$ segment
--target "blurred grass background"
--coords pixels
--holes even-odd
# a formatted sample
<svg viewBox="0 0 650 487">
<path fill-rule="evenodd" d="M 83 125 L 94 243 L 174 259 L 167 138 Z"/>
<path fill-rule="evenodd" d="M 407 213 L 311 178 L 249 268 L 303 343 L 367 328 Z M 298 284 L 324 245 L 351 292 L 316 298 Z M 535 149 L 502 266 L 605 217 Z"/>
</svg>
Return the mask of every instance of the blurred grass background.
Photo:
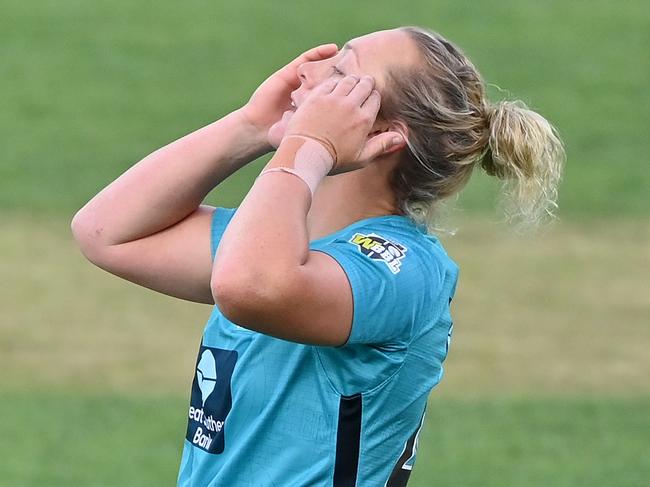
<svg viewBox="0 0 650 487">
<path fill-rule="evenodd" d="M 444 224 L 460 228 L 457 236 L 442 238 L 463 272 L 454 304 L 455 333 L 445 379 L 433 394 L 411 485 L 498 486 L 642 486 L 650 476 L 650 385 L 648 264 L 650 260 L 650 176 L 648 158 L 650 9 L 644 1 L 413 1 L 301 2 L 115 1 L 41 0 L 35 3 L 0 0 L 0 134 L 0 273 L 4 282 L 0 303 L 0 485 L 173 485 L 185 427 L 185 410 L 197 347 L 209 307 L 174 300 L 117 280 L 85 262 L 72 243 L 68 226 L 73 213 L 100 189 L 147 153 L 241 105 L 263 78 L 303 50 L 321 42 L 342 42 L 370 31 L 407 24 L 428 25 L 462 46 L 490 84 L 492 97 L 521 98 L 556 124 L 566 143 L 569 161 L 560 194 L 560 222 L 533 236 L 521 237 L 495 222 L 495 185 L 478 173 Z M 212 204 L 237 205 L 260 166 L 261 161 L 239 172 L 209 197 Z"/>
</svg>

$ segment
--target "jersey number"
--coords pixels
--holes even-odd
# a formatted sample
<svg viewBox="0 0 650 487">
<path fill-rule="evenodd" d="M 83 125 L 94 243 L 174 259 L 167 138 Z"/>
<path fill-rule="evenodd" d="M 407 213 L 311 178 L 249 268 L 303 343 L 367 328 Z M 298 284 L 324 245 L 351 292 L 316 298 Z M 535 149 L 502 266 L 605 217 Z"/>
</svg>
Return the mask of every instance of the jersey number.
<svg viewBox="0 0 650 487">
<path fill-rule="evenodd" d="M 385 486 L 386 487 L 406 487 L 408 481 L 415 462 L 417 452 L 419 435 L 421 431 L 424 421 L 425 413 L 424 411 L 419 425 L 417 429 L 406 442 L 399 458 Z"/>
</svg>

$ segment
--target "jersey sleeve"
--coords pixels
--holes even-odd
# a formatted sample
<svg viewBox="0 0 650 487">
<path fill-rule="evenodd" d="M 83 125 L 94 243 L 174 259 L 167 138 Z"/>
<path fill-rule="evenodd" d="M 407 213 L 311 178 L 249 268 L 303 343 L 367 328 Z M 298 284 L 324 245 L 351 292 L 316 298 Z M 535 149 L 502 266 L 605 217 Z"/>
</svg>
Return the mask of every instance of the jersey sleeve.
<svg viewBox="0 0 650 487">
<path fill-rule="evenodd" d="M 211 224 L 211 252 L 212 260 L 214 260 L 219 243 L 224 232 L 228 224 L 234 215 L 237 208 L 227 208 L 217 207 L 213 213 Z"/>
<path fill-rule="evenodd" d="M 380 233 L 354 232 L 316 249 L 327 254 L 336 260 L 346 274 L 352 291 L 353 301 L 353 317 L 351 333 L 345 345 L 360 344 L 374 344 L 407 343 L 410 339 L 414 324 L 427 319 L 426 310 L 433 287 L 440 284 L 440 276 L 435 265 L 431 265 L 422 247 Z"/>
</svg>

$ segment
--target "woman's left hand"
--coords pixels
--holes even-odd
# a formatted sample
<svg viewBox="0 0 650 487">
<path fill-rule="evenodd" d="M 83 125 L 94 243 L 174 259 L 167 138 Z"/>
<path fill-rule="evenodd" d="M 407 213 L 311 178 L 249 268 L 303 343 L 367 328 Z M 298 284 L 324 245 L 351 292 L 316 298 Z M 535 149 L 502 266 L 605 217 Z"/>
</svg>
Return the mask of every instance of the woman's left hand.
<svg viewBox="0 0 650 487">
<path fill-rule="evenodd" d="M 288 121 L 284 136 L 298 135 L 310 137 L 321 142 L 334 158 L 334 166 L 330 174 L 340 173 L 360 168 L 381 155 L 395 150 L 403 145 L 403 137 L 397 132 L 384 132 L 369 139 L 369 134 L 377 116 L 380 106 L 380 94 L 374 87 L 374 79 L 369 76 L 360 77 L 354 76 L 347 76 L 339 80 L 327 79 L 313 90 Z"/>
</svg>

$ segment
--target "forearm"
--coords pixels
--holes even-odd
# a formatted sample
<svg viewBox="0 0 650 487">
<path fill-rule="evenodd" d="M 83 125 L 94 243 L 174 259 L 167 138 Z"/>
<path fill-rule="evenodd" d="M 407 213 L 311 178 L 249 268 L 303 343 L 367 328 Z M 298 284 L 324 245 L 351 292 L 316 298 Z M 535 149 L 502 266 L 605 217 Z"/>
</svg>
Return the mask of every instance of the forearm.
<svg viewBox="0 0 650 487">
<path fill-rule="evenodd" d="M 212 282 L 215 299 L 223 305 L 241 298 L 247 300 L 240 308 L 246 308 L 248 302 L 256 309 L 273 316 L 275 306 L 280 304 L 282 294 L 290 294 L 289 290 L 299 284 L 303 265 L 307 262 L 309 254 L 309 235 L 307 225 L 307 216 L 311 203 L 311 193 L 307 184 L 298 177 L 284 172 L 271 172 L 258 178 L 240 206 L 221 239 L 213 268 Z M 280 167 L 293 167 L 295 152 L 295 147 L 286 147 L 284 142 L 266 168 Z"/>
<path fill-rule="evenodd" d="M 78 212 L 73 221 L 73 229 L 93 239 L 98 239 L 102 245 L 113 245 L 130 241 L 150 235 L 171 226 L 195 211 L 208 193 L 217 185 L 231 174 L 269 149 L 265 139 L 244 121 L 237 111 L 150 154 L 132 167 L 93 198 Z"/>
<path fill-rule="evenodd" d="M 308 246 L 308 235 L 306 219 L 311 203 L 311 194 L 306 184 L 294 175 L 278 172 L 263 175 L 257 179 L 242 202 L 221 239 L 220 248 L 215 262 L 232 263 L 236 265 L 246 262 L 249 269 L 261 268 L 271 273 L 273 269 L 286 270 L 290 267 L 303 264 L 307 258 Z M 288 147 L 283 143 L 265 169 L 283 166 L 291 166 L 295 151 L 295 147 Z"/>
</svg>

